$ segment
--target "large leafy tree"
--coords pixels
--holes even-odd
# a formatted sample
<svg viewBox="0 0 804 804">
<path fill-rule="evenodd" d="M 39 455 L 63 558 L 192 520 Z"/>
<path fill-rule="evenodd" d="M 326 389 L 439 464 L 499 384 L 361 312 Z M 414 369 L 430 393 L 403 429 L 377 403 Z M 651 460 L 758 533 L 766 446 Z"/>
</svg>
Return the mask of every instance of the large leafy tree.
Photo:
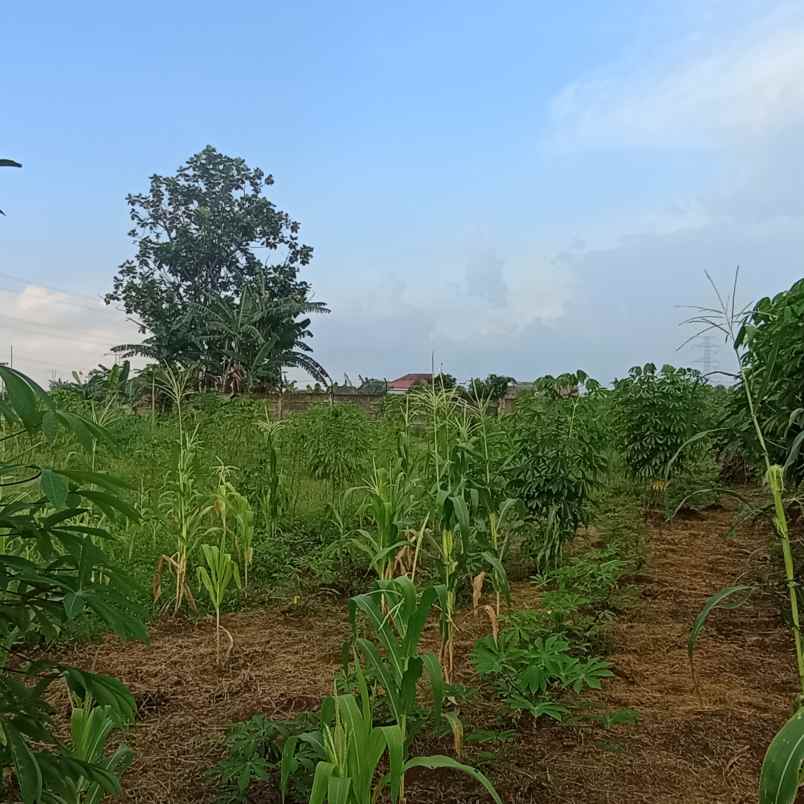
<svg viewBox="0 0 804 804">
<path fill-rule="evenodd" d="M 299 279 L 299 269 L 310 262 L 313 249 L 299 240 L 300 225 L 266 198 L 265 189 L 273 184 L 273 178 L 258 168 L 250 168 L 243 159 L 226 156 L 209 146 L 190 158 L 173 176 L 152 175 L 149 192 L 127 196 L 133 227 L 129 233 L 136 245 L 136 255 L 121 264 L 106 302 L 122 304 L 126 311 L 137 319 L 148 336 L 142 344 L 126 344 L 116 348 L 121 353 L 165 361 L 199 362 L 214 376 L 225 376 L 234 363 L 243 365 L 265 346 L 260 358 L 271 369 L 258 374 L 276 376 L 277 362 L 323 371 L 318 365 L 305 360 L 310 350 L 304 340 L 310 336 L 308 312 L 327 309 L 310 300 L 310 284 Z M 234 355 L 231 327 L 247 323 L 251 326 L 246 353 Z M 244 341 L 241 332 L 235 339 L 240 346 Z"/>
</svg>

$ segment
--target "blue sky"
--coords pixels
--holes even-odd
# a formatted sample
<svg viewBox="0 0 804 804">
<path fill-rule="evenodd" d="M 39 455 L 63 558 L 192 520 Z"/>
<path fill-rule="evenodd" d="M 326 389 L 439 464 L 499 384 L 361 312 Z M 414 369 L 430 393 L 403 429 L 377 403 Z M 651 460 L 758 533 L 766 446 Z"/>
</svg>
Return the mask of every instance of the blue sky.
<svg viewBox="0 0 804 804">
<path fill-rule="evenodd" d="M 681 340 L 679 304 L 708 301 L 703 269 L 725 282 L 740 262 L 745 300 L 780 290 L 802 275 L 804 236 L 799 147 L 804 128 L 804 10 L 800 3 L 678 1 L 670 4 L 641 2 L 363 3 L 234 3 L 46 4 L 6 10 L 0 40 L 4 96 L 0 154 L 23 161 L 24 170 L 0 172 L 0 322 L 0 356 L 13 342 L 19 366 L 41 379 L 98 363 L 112 344 L 131 337 L 123 316 L 98 304 L 120 262 L 132 252 L 124 196 L 145 188 L 152 173 L 170 173 L 207 143 L 274 174 L 273 199 L 298 220 L 316 255 L 305 276 L 334 312 L 315 324 L 317 355 L 337 379 L 344 373 L 391 377 L 429 368 L 430 355 L 462 379 L 494 371 L 524 378 L 580 367 L 607 380 L 641 361 L 693 362 L 696 350 L 674 353 Z"/>
</svg>

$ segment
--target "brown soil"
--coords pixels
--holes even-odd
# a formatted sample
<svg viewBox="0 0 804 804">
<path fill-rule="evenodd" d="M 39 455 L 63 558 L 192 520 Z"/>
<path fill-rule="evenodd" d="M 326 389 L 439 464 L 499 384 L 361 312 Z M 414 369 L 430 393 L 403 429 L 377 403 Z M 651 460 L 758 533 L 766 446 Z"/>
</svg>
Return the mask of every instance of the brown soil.
<svg viewBox="0 0 804 804">
<path fill-rule="evenodd" d="M 637 605 L 623 613 L 613 629 L 611 658 L 617 674 L 594 699 L 612 710 L 627 707 L 640 713 L 639 724 L 604 729 L 601 725 L 553 725 L 522 718 L 513 741 L 486 745 L 469 752 L 465 761 L 479 763 L 508 803 L 620 804 L 624 802 L 755 802 L 758 771 L 767 744 L 788 713 L 796 683 L 790 639 L 779 618 L 777 603 L 767 595 L 756 595 L 750 607 L 714 612 L 701 639 L 696 659 L 700 698 L 691 681 L 686 651 L 688 629 L 708 595 L 742 576 L 761 577 L 767 570 L 766 535 L 746 528 L 731 539 L 724 536 L 732 521 L 729 512 L 714 511 L 701 518 L 650 529 L 648 561 L 636 580 L 641 594 Z M 220 758 L 223 734 L 230 723 L 260 711 L 276 718 L 313 707 L 328 693 L 347 628 L 344 603 L 335 601 L 306 612 L 293 607 L 228 615 L 223 621 L 236 643 L 229 665 L 221 672 L 215 669 L 213 629 L 209 622 L 166 621 L 152 629 L 150 645 L 123 643 L 111 638 L 99 645 L 77 647 L 68 660 L 122 677 L 138 699 L 140 719 L 128 739 L 137 756 L 124 780 L 125 800 L 132 802 L 212 802 L 215 794 L 202 774 Z M 452 773 L 423 771 L 409 776 L 409 803 L 488 801 L 472 782 Z M 467 729 L 511 727 L 488 696 L 479 695 L 462 714 Z M 477 685 L 464 656 L 486 624 L 465 618 L 458 653 L 461 681 Z M 524 606 L 534 599 L 532 586 L 518 584 L 515 602 Z M 426 750 L 445 750 L 449 744 L 425 746 Z M 276 800 L 267 790 L 259 801 Z"/>
</svg>

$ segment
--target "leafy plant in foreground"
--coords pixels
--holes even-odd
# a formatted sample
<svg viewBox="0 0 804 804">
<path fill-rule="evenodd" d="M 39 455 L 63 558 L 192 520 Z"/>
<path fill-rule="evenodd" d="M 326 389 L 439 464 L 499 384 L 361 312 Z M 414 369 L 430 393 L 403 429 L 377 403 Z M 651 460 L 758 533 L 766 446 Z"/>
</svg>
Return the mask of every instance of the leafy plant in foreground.
<svg viewBox="0 0 804 804">
<path fill-rule="evenodd" d="M 283 720 L 268 719 L 260 713 L 231 727 L 226 735 L 226 755 L 208 774 L 218 783 L 219 790 L 215 800 L 219 804 L 240 804 L 247 801 L 254 784 L 278 777 L 280 791 L 284 801 L 289 794 L 294 801 L 306 801 L 309 797 L 316 765 L 325 758 L 321 733 L 321 716 L 310 712 L 303 712 L 291 719 Z"/>
<path fill-rule="evenodd" d="M 800 689 L 796 702 L 796 712 L 779 730 L 767 750 L 760 773 L 759 792 L 760 804 L 792 804 L 796 799 L 801 785 L 804 766 L 804 648 L 801 638 L 798 583 L 795 571 L 784 497 L 785 470 L 792 466 L 797 456 L 790 450 L 785 466 L 772 462 L 771 451 L 761 423 L 763 414 L 758 410 L 757 403 L 764 398 L 761 392 L 755 397 L 753 382 L 747 367 L 751 360 L 743 360 L 739 350 L 743 347 L 751 349 L 753 330 L 749 322 L 749 313 L 736 310 L 737 271 L 731 295 L 725 299 L 707 273 L 717 298 L 718 308 L 697 308 L 699 313 L 687 322 L 703 327 L 701 331 L 719 330 L 734 350 L 740 366 L 740 377 L 748 415 L 765 465 L 765 478 L 774 512 L 774 527 L 782 552 Z M 718 606 L 743 589 L 734 587 L 717 592 L 709 599 L 697 619 L 689 640 L 690 659 L 706 617 Z"/>
<path fill-rule="evenodd" d="M 481 784 L 497 804 L 503 803 L 489 780 L 480 772 L 449 757 L 441 755 L 408 758 L 404 734 L 399 725 L 375 726 L 371 699 L 364 679 L 358 674 L 360 690 L 358 698 L 352 694 L 336 694 L 333 699 L 334 711 L 334 725 L 324 724 L 323 737 L 326 759 L 319 762 L 316 768 L 309 804 L 373 804 L 387 791 L 393 804 L 404 798 L 404 780 L 406 772 L 416 767 L 454 769 L 469 775 Z M 387 763 L 387 773 L 379 771 L 384 757 Z"/>
<path fill-rule="evenodd" d="M 114 492 L 121 484 L 104 475 L 45 467 L 31 462 L 29 441 L 54 438 L 62 431 L 76 436 L 84 449 L 90 453 L 94 440 L 107 438 L 103 430 L 82 417 L 60 410 L 36 383 L 15 370 L 0 366 L 6 396 L 0 402 L 3 455 L 0 478 L 4 494 L 0 502 L 0 676 L 0 767 L 3 783 L 12 776 L 19 792 L 5 791 L 9 799 L 17 796 L 26 804 L 55 799 L 66 786 L 97 785 L 108 795 L 121 791 L 118 775 L 97 756 L 71 749 L 60 740 L 52 724 L 53 711 L 45 696 L 54 681 L 63 680 L 76 700 L 94 700 L 121 724 L 134 718 L 134 702 L 128 690 L 116 679 L 30 656 L 29 648 L 38 640 L 55 638 L 85 613 L 92 613 L 119 635 L 128 638 L 147 638 L 145 626 L 129 613 L 131 584 L 110 562 L 101 545 L 111 536 L 83 518 L 95 503 L 131 516 L 137 516 Z M 94 490 L 84 490 L 84 484 L 93 484 Z"/>
<path fill-rule="evenodd" d="M 114 730 L 124 724 L 118 720 L 111 706 L 97 706 L 89 695 L 82 701 L 74 701 L 70 721 L 70 741 L 66 748 L 71 758 L 84 763 L 90 763 L 115 777 L 121 777 L 133 760 L 133 751 L 125 744 L 121 744 L 107 757 L 107 743 Z M 101 804 L 108 791 L 99 782 L 84 776 L 73 777 L 65 776 L 48 791 L 61 804 Z"/>
<path fill-rule="evenodd" d="M 385 700 L 405 742 L 409 740 L 408 721 L 416 706 L 416 689 L 421 676 L 426 672 L 432 695 L 432 718 L 437 722 L 441 715 L 445 692 L 443 673 L 440 662 L 434 654 L 420 651 L 420 642 L 424 628 L 433 606 L 442 590 L 436 587 L 427 587 L 420 594 L 411 579 L 403 576 L 392 580 L 380 581 L 377 590 L 350 598 L 349 611 L 355 638 L 355 648 L 366 664 L 371 676 L 382 688 Z M 357 613 L 364 615 L 381 650 L 371 640 L 357 636 Z"/>
</svg>

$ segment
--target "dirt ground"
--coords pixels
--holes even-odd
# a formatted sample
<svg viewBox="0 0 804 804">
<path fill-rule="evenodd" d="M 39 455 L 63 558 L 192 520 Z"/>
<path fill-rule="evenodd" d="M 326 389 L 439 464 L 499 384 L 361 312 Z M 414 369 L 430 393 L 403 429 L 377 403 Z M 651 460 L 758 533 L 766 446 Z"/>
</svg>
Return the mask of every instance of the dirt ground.
<svg viewBox="0 0 804 804">
<path fill-rule="evenodd" d="M 767 743 L 788 713 L 796 683 L 790 638 L 781 621 L 776 603 L 766 594 L 757 594 L 749 607 L 715 611 L 701 639 L 697 656 L 700 698 L 691 682 L 686 650 L 689 627 L 708 595 L 739 578 L 761 580 L 768 570 L 767 536 L 748 527 L 729 539 L 730 512 L 717 510 L 702 517 L 650 528 L 647 562 L 637 578 L 640 600 L 620 617 L 613 629 L 611 657 L 617 675 L 592 699 L 614 709 L 626 707 L 639 711 L 638 724 L 612 727 L 554 725 L 522 718 L 514 740 L 483 747 L 486 753 L 466 756 L 467 762 L 478 761 L 510 804 L 540 803 L 615 804 L 622 802 L 755 802 L 758 772 Z M 276 718 L 314 707 L 329 690 L 347 628 L 344 601 L 320 599 L 304 611 L 294 606 L 229 615 L 224 622 L 236 642 L 228 668 L 215 670 L 213 629 L 209 622 L 169 621 L 152 628 L 149 646 L 109 639 L 100 645 L 82 645 L 67 657 L 69 661 L 119 676 L 136 694 L 140 720 L 127 738 L 137 758 L 124 780 L 126 802 L 213 802 L 215 794 L 202 774 L 220 758 L 223 737 L 228 724 L 258 712 Z M 412 804 L 489 801 L 475 784 L 454 773 L 423 771 L 409 777 L 408 801 Z M 500 726 L 494 704 L 480 696 L 461 713 L 467 729 Z M 458 652 L 465 684 L 474 683 L 464 657 L 484 623 L 465 620 Z M 527 583 L 516 586 L 517 604 L 526 606 L 534 592 Z M 276 801 L 272 792 L 263 789 L 254 801 Z"/>
</svg>

